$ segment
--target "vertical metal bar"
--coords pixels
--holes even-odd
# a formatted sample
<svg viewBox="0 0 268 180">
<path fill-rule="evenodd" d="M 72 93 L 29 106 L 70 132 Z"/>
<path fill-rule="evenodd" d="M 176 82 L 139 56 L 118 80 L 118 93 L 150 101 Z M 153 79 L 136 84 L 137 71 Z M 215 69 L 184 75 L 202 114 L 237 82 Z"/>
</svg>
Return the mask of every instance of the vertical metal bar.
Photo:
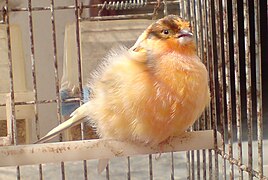
<svg viewBox="0 0 268 180">
<path fill-rule="evenodd" d="M 51 8 L 51 15 L 52 33 L 53 52 L 54 70 L 54 76 L 55 80 L 56 94 L 57 112 L 57 118 L 60 124 L 61 123 L 62 123 L 60 112 L 60 106 L 59 89 L 59 82 L 58 67 L 57 50 L 56 32 L 55 21 L 54 1 L 55 0 L 51 0 L 50 4 Z"/>
<path fill-rule="evenodd" d="M 225 44 L 225 64 L 226 82 L 226 96 L 227 114 L 227 118 L 228 126 L 227 124 L 228 136 L 228 152 L 231 157 L 233 157 L 233 138 L 232 119 L 232 109 L 231 82 L 231 72 L 230 74 L 231 69 L 229 55 L 229 48 L 227 42 L 228 44 L 228 24 L 226 24 L 228 21 L 228 15 L 227 12 L 228 4 L 226 1 L 225 13 L 226 11 L 225 21 L 227 21 L 227 22 L 225 22 Z M 229 170 L 230 179 L 234 179 L 234 172 L 233 165 L 231 162 L 230 167 L 230 172 Z M 224 121 L 223 123 L 225 123 Z"/>
<path fill-rule="evenodd" d="M 191 162 L 190 160 L 191 163 L 191 167 L 190 165 L 191 171 L 191 180 L 194 180 L 195 178 L 195 161 L 194 150 L 191 150 L 190 152 L 191 158 Z"/>
<path fill-rule="evenodd" d="M 197 0 L 197 3 L 192 4 L 195 6 L 196 6 L 196 10 L 195 14 L 197 18 L 198 17 L 196 21 L 199 23 L 197 23 L 198 27 L 198 38 L 200 50 L 199 51 L 199 55 L 203 63 L 205 63 L 204 56 L 203 57 L 204 49 L 204 34 L 203 30 L 204 26 L 203 22 L 204 18 L 203 15 L 205 15 L 205 11 L 204 13 L 203 8 L 204 4 L 200 2 L 202 1 L 201 0 Z"/>
<path fill-rule="evenodd" d="M 37 97 L 37 90 L 36 73 L 36 65 L 35 52 L 34 39 L 33 30 L 32 13 L 32 9 L 31 0 L 28 0 L 28 8 L 29 26 L 30 41 L 31 51 L 31 56 L 32 72 L 33 90 L 34 94 L 34 98 L 35 104 L 34 103 L 35 113 L 35 122 L 36 134 L 38 140 L 40 137 L 39 121 L 38 116 L 38 109 L 36 101 L 38 100 Z"/>
<path fill-rule="evenodd" d="M 187 164 L 187 180 L 190 180 L 191 178 L 191 173 L 190 160 L 190 152 L 188 151 L 186 152 Z"/>
<path fill-rule="evenodd" d="M 207 178 L 206 173 L 207 175 L 207 169 L 206 165 L 207 167 L 206 154 L 206 150 L 202 150 L 202 164 L 203 172 L 202 174 L 203 180 L 206 180 Z M 205 122 L 207 115 L 203 115 L 205 116 L 203 117 L 202 117 L 201 121 L 201 125 L 202 129 L 205 129 Z M 204 113 L 206 114 L 206 112 Z"/>
<path fill-rule="evenodd" d="M 199 4 L 201 4 L 200 15 L 201 13 L 201 19 L 200 23 L 202 31 L 201 35 L 202 35 L 202 55 L 201 57 L 208 70 L 208 57 L 207 52 L 208 54 L 207 47 L 207 28 L 208 30 L 207 23 L 207 17 L 206 4 L 206 0 L 202 1 L 202 4 L 201 1 L 202 0 L 198 0 Z M 207 178 L 206 174 L 207 172 L 206 168 L 207 168 L 206 154 L 206 150 L 202 150 L 202 156 L 203 162 L 202 160 L 203 172 L 203 179 L 206 180 Z M 206 108 L 206 109 L 203 116 L 202 114 L 201 121 L 201 127 L 204 131 L 206 128 L 206 121 L 208 118 L 208 108 Z"/>
<path fill-rule="evenodd" d="M 256 84 L 257 104 L 257 129 L 258 149 L 258 170 L 260 178 L 261 180 L 263 177 L 263 119 L 262 114 L 263 116 L 262 101 L 262 76 L 261 57 L 261 50 L 260 25 L 260 2 L 259 0 L 255 0 L 254 3 L 255 26 L 255 49 L 256 69 Z"/>
<path fill-rule="evenodd" d="M 153 165 L 152 156 L 150 153 L 149 158 L 149 170 L 150 180 L 153 180 Z"/>
<path fill-rule="evenodd" d="M 214 67 L 214 63 L 212 58 L 214 57 L 213 46 L 212 31 L 212 25 L 211 4 L 212 4 L 211 0 L 208 0 L 206 1 L 207 5 L 206 3 L 207 10 L 206 8 L 207 14 L 207 23 L 208 27 L 207 32 L 207 42 L 208 58 L 210 58 L 209 65 L 209 80 L 211 96 L 211 101 L 209 109 L 209 114 L 208 114 L 210 122 L 209 121 L 208 128 L 211 129 L 212 129 L 212 122 L 215 116 L 215 95 L 214 76 L 214 70 L 213 72 Z M 213 178 L 213 173 L 212 154 L 212 150 L 208 150 L 209 156 L 208 162 L 209 170 L 209 179 L 212 180 Z"/>
<path fill-rule="evenodd" d="M 9 73 L 10 87 L 11 105 L 11 109 L 12 113 L 11 114 L 11 118 L 10 116 L 12 123 L 12 135 L 11 133 L 12 138 L 12 142 L 16 145 L 18 144 L 17 137 L 16 116 L 15 118 L 15 105 L 14 100 L 15 102 L 14 95 L 14 83 L 13 66 L 12 56 L 11 45 L 11 37 L 10 30 L 9 13 L 9 8 L 8 10 L 9 3 L 8 5 L 8 0 L 6 0 L 6 20 L 7 26 L 6 30 L 7 36 L 8 56 Z"/>
<path fill-rule="evenodd" d="M 230 65 L 229 46 L 229 41 L 228 22 L 228 1 L 223 1 L 223 5 L 222 3 L 223 9 L 223 22 L 224 40 L 224 55 L 225 61 L 224 59 L 225 65 L 225 71 L 226 75 L 225 77 L 228 82 L 226 82 L 226 88 L 227 110 L 227 116 L 228 122 L 232 120 L 231 112 L 231 107 L 229 107 L 231 104 L 231 92 L 230 79 L 231 81 L 230 72 Z M 221 118 L 220 122 L 222 127 L 221 130 L 222 136 L 223 134 L 223 138 L 225 141 L 225 118 Z M 223 173 L 223 179 L 227 180 L 226 179 L 226 159 L 223 159 L 222 171 Z M 223 140 L 222 147 L 224 154 L 225 152 L 225 144 Z"/>
<path fill-rule="evenodd" d="M 109 180 L 110 179 L 109 170 L 109 164 L 107 164 L 106 169 L 106 180 Z"/>
<path fill-rule="evenodd" d="M 218 106 L 220 110 L 220 118 L 223 118 L 223 91 L 223 83 L 221 82 L 221 78 L 223 78 L 222 65 L 222 61 L 221 40 L 221 24 L 219 19 L 219 23 L 217 23 L 218 17 L 220 20 L 220 14 L 221 13 L 217 14 L 217 7 L 215 7 L 215 2 L 217 2 L 217 0 L 212 0 L 211 3 L 211 8 L 212 20 L 211 18 L 212 24 L 212 32 L 215 32 L 215 34 L 212 33 L 212 37 L 213 55 L 213 59 L 214 63 L 212 67 L 214 75 L 214 80 L 213 78 L 214 84 L 213 83 L 214 89 L 214 96 L 215 96 L 212 102 L 212 105 L 214 102 L 214 109 L 212 109 L 212 119 L 211 123 L 213 131 L 214 139 L 214 168 L 215 168 L 214 173 L 214 179 L 219 179 L 219 163 L 217 151 L 218 150 L 217 135 L 217 118 L 218 120 L 217 111 Z M 217 91 L 219 91 L 219 104 L 217 104 Z M 216 14 L 216 17 L 213 15 Z M 220 59 L 220 61 L 217 60 Z"/>
<path fill-rule="evenodd" d="M 191 0 L 190 9 L 190 21 L 192 29 L 192 31 L 196 33 L 197 31 L 196 23 L 195 8 L 195 1 L 193 0 Z M 198 40 L 196 35 L 195 38 L 196 44 Z M 198 47 L 198 45 L 196 46 Z M 198 48 L 197 49 L 198 52 Z"/>
<path fill-rule="evenodd" d="M 242 152 L 243 152 L 242 147 L 242 122 L 241 115 L 242 111 L 241 106 L 241 97 L 240 78 L 240 65 L 239 60 L 240 62 L 239 47 L 239 37 L 238 26 L 239 28 L 238 19 L 238 13 L 237 15 L 238 10 L 237 0 L 234 0 L 232 6 L 233 26 L 233 37 L 234 53 L 234 57 L 235 77 L 235 89 L 236 105 L 235 110 L 236 108 L 236 121 L 237 133 L 238 153 L 238 161 L 242 163 L 241 164 L 243 163 Z M 239 169 L 239 179 L 243 180 L 243 174 L 242 170 Z"/>
<path fill-rule="evenodd" d="M 223 98 L 224 100 L 223 91 L 224 91 L 223 84 L 223 71 L 221 38 L 222 27 L 221 20 L 221 15 L 220 11 L 222 10 L 221 5 L 219 2 L 212 0 L 207 1 L 207 5 L 208 35 L 207 33 L 208 39 L 208 56 L 213 58 L 209 65 L 210 82 L 211 96 L 210 117 L 210 126 L 214 131 L 214 146 L 215 144 L 214 151 L 214 166 L 212 161 L 212 153 L 209 149 L 209 179 L 218 179 L 219 173 L 217 148 L 217 122 L 218 116 L 216 115 L 217 111 L 216 110 L 216 105 L 219 110 L 219 118 L 224 118 L 224 103 Z M 219 101 L 218 105 L 217 102 L 218 98 L 216 96 L 218 95 L 216 91 L 220 90 L 219 91 Z M 218 68 L 219 72 L 216 71 L 216 68 Z M 214 171 L 212 171 L 213 167 L 214 167 Z M 220 60 L 218 63 L 218 58 Z M 215 16 L 216 13 L 216 18 Z"/>
<path fill-rule="evenodd" d="M 31 55 L 32 80 L 33 85 L 34 99 L 35 121 L 35 126 L 36 136 L 38 140 L 40 137 L 40 127 L 39 122 L 38 111 L 37 100 L 38 102 L 37 90 L 36 65 L 35 53 L 34 38 L 33 29 L 32 4 L 31 0 L 28 0 L 28 9 L 29 27 L 30 43 L 31 51 Z M 39 168 L 39 179 L 42 180 L 43 178 L 43 173 L 42 166 L 40 163 Z"/>
<path fill-rule="evenodd" d="M 174 177 L 174 154 L 175 153 L 171 152 L 171 180 L 172 180 L 176 179 Z"/>
<path fill-rule="evenodd" d="M 182 16 L 181 3 L 182 2 L 178 2 L 178 14 L 181 18 Z"/>
<path fill-rule="evenodd" d="M 12 123 L 12 129 L 11 127 L 12 132 L 11 134 L 12 142 L 16 145 L 18 144 L 17 130 L 16 120 L 15 109 L 15 104 L 14 89 L 14 85 L 13 66 L 12 56 L 11 45 L 11 37 L 10 30 L 9 11 L 9 4 L 8 0 L 5 1 L 6 14 L 6 19 L 7 27 L 6 31 L 7 35 L 8 57 L 9 73 L 10 87 L 10 98 L 11 116 L 10 118 Z M 17 175 L 17 179 L 20 180 L 20 167 L 18 166 L 16 167 Z"/>
<path fill-rule="evenodd" d="M 213 171 L 212 156 L 212 150 L 209 149 L 208 152 L 208 171 L 209 177 L 208 175 L 209 180 L 212 180 L 213 178 Z M 211 126 L 208 128 L 211 129 Z M 209 116 L 211 116 L 210 114 Z"/>
<path fill-rule="evenodd" d="M 57 51 L 57 46 L 56 35 L 55 18 L 54 4 L 54 0 L 52 0 L 50 1 L 51 11 L 51 18 L 52 30 L 53 48 L 53 52 L 54 68 L 55 84 L 56 90 L 56 94 L 57 112 L 57 118 L 59 122 L 59 124 L 62 123 L 61 114 L 60 115 L 61 109 L 60 105 L 59 84 L 58 66 Z M 64 162 L 61 162 L 61 170 L 62 180 L 65 180 L 65 173 Z M 60 140 L 62 140 L 62 136 L 60 136 Z"/>
<path fill-rule="evenodd" d="M 195 38 L 197 55 L 200 57 L 201 56 L 201 52 L 199 46 L 200 48 L 201 40 L 199 39 L 200 37 L 200 25 L 199 18 L 197 13 L 198 9 L 197 5 L 199 4 L 197 3 L 193 0 L 191 0 L 190 11 L 190 18 L 191 26 L 193 30 L 193 31 L 195 34 Z"/>
<path fill-rule="evenodd" d="M 197 167 L 197 179 L 200 180 L 201 179 L 200 166 L 200 152 L 198 149 L 196 152 L 197 162 L 196 167 L 197 165 L 196 169 Z"/>
<path fill-rule="evenodd" d="M 191 14 L 193 22 L 195 28 L 196 36 L 197 52 L 198 55 L 201 59 L 203 61 L 202 53 L 203 47 L 203 45 L 202 40 L 203 42 L 202 32 L 201 25 L 202 27 L 201 7 L 200 0 L 199 0 L 196 2 L 193 0 L 192 1 L 192 9 Z"/>
<path fill-rule="evenodd" d="M 203 62 L 202 56 L 202 52 L 203 48 L 201 30 L 201 22 L 202 24 L 201 17 L 201 9 L 199 1 L 195 2 L 194 0 L 190 0 L 191 4 L 189 5 L 190 11 L 190 19 L 192 23 L 192 27 L 196 28 L 195 29 L 195 32 L 197 49 L 197 53 L 198 55 L 201 59 Z M 196 176 L 198 180 L 199 179 L 201 178 L 200 171 L 200 152 L 198 149 L 196 152 Z M 195 130 L 199 130 L 200 129 L 199 124 L 200 126 L 200 119 L 194 124 L 194 128 Z M 194 151 L 191 152 L 194 154 Z M 194 167 L 191 168 L 193 168 L 195 169 Z"/>
<path fill-rule="evenodd" d="M 227 135 L 228 141 L 228 154 L 231 156 L 229 157 L 233 157 L 233 137 L 232 120 L 232 105 L 231 88 L 231 82 L 230 63 L 230 59 L 226 59 L 226 95 L 227 113 L 227 118 L 228 126 L 227 124 L 228 137 Z M 234 179 L 234 168 L 232 163 L 230 163 L 229 177 L 230 179 Z"/>
<path fill-rule="evenodd" d="M 191 178 L 191 171 L 190 162 L 191 164 L 190 157 L 190 151 L 187 151 L 186 154 L 187 164 L 187 168 L 188 174 L 187 179 L 190 180 Z M 185 18 L 184 4 L 184 0 L 181 0 L 179 4 L 179 15 L 184 18 Z"/>
<path fill-rule="evenodd" d="M 185 17 L 184 4 L 184 0 L 181 0 L 180 3 L 181 17 Z"/>
<path fill-rule="evenodd" d="M 127 175 L 127 179 L 130 180 L 131 178 L 131 172 L 130 161 L 130 157 L 127 157 L 128 170 Z"/>
<path fill-rule="evenodd" d="M 153 174 L 152 161 L 152 156 L 150 153 L 149 158 L 149 172 L 150 180 L 153 180 Z"/>
<path fill-rule="evenodd" d="M 191 7 L 190 1 L 190 0 L 184 0 L 183 5 L 183 9 L 184 15 L 183 17 L 189 21 L 190 21 L 191 25 L 194 29 L 195 32 L 196 30 L 196 20 L 193 15 L 194 15 L 194 6 Z M 192 151 L 187 152 L 186 157 L 187 155 L 187 161 L 189 161 L 189 178 L 191 179 L 195 179 L 195 153 L 192 149 Z M 190 130 L 191 132 L 194 128 L 194 125 L 193 125 Z M 191 1 L 193 4 L 194 2 L 192 0 Z"/>
<path fill-rule="evenodd" d="M 252 87 L 251 80 L 251 60 L 250 45 L 250 41 L 249 16 L 249 12 L 248 7 L 249 9 L 248 0 L 243 0 L 244 20 L 244 27 L 245 51 L 245 57 L 246 63 L 245 61 L 246 68 L 245 66 L 246 72 L 246 84 L 247 110 L 246 112 L 247 116 L 248 136 L 248 162 L 249 174 L 248 179 L 251 180 L 253 179 L 252 167 L 253 163 L 252 148 L 252 136 L 253 132 L 252 125 L 252 98 L 251 85 Z"/>
<path fill-rule="evenodd" d="M 80 38 L 80 10 L 78 5 L 78 1 L 80 0 L 75 0 L 75 12 L 76 28 L 76 36 L 77 50 L 77 54 L 78 60 L 77 58 L 78 64 L 78 78 L 79 84 L 80 98 L 79 96 L 81 103 L 79 104 L 82 104 L 83 100 L 83 93 L 82 95 L 83 90 L 82 75 L 82 68 L 81 55 Z M 82 140 L 84 136 L 84 133 L 82 130 Z M 81 128 L 83 128 L 83 124 L 81 124 Z"/>
<path fill-rule="evenodd" d="M 163 10 L 164 16 L 167 16 L 168 15 L 168 11 L 167 0 L 163 0 L 164 7 Z"/>
<path fill-rule="evenodd" d="M 188 0 L 184 0 L 184 12 L 185 14 L 184 18 L 188 20 L 190 19 L 190 16 L 189 9 L 190 11 L 189 6 Z"/>
<path fill-rule="evenodd" d="M 215 116 L 216 120 L 215 118 L 213 122 L 214 136 L 214 147 L 216 151 L 218 149 L 217 142 L 217 118 L 219 117 L 220 121 L 225 118 L 224 111 L 225 113 L 224 98 L 224 93 L 223 80 L 224 76 L 223 67 L 222 48 L 222 10 L 221 1 L 219 0 L 215 0 L 214 3 L 214 10 L 216 15 L 215 20 L 216 40 L 216 53 L 217 57 L 218 79 L 219 97 L 219 101 L 217 105 L 219 110 L 219 116 Z M 215 179 L 219 179 L 219 169 L 218 165 L 219 165 L 218 159 L 218 155 L 215 151 Z"/>
<path fill-rule="evenodd" d="M 75 10 L 76 28 L 76 36 L 77 50 L 77 54 L 78 60 L 77 58 L 78 64 L 78 78 L 79 82 L 80 98 L 80 104 L 82 104 L 83 97 L 82 92 L 83 92 L 82 81 L 82 70 L 81 55 L 80 38 L 80 9 L 78 5 L 80 4 L 80 1 L 78 0 L 76 0 L 74 1 L 75 5 Z M 83 161 L 84 173 L 84 179 L 87 180 L 88 178 L 87 168 L 87 164 L 86 160 Z M 81 136 L 83 140 L 84 138 L 84 123 L 81 123 Z"/>
</svg>

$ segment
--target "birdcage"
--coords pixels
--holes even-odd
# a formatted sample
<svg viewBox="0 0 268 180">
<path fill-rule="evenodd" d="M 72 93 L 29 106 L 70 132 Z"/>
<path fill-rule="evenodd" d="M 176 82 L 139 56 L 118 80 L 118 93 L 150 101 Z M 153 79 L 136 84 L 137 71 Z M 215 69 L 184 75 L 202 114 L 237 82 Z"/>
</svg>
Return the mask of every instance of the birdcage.
<svg viewBox="0 0 268 180">
<path fill-rule="evenodd" d="M 223 0 L 132 0 L 128 1 L 80 0 L 27 0 L 15 1 L 1 0 L 0 49 L 0 67 L 1 71 L 0 100 L 0 179 L 158 179 L 268 179 L 268 158 L 265 154 L 268 149 L 268 134 L 265 130 L 267 126 L 267 94 L 268 76 L 263 67 L 267 66 L 267 2 L 260 0 L 235 0 L 231 1 Z M 88 76 L 110 49 L 120 44 L 130 47 L 145 28 L 155 20 L 169 14 L 176 14 L 190 21 L 196 38 L 197 52 L 209 71 L 209 82 L 211 93 L 211 104 L 184 137 L 175 138 L 159 157 L 156 149 L 113 140 L 99 140 L 90 127 L 84 124 L 79 125 L 44 144 L 32 144 L 38 139 L 55 126 L 68 118 L 73 110 L 87 100 L 89 92 L 86 86 Z M 113 158 L 103 174 L 96 174 L 97 160 L 104 157 Z"/>
</svg>

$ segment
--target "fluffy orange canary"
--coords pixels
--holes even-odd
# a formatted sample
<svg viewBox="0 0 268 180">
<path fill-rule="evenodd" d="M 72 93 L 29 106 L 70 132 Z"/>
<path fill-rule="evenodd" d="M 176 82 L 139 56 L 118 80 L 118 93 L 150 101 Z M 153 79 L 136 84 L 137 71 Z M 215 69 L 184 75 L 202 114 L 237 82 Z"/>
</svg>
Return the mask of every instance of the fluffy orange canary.
<svg viewBox="0 0 268 180">
<path fill-rule="evenodd" d="M 44 141 L 54 136 L 63 130 L 81 122 L 85 117 L 89 117 L 90 124 L 94 125 L 100 138 L 111 138 L 121 140 L 126 140 L 157 145 L 174 136 L 177 136 L 187 130 L 201 114 L 209 103 L 210 97 L 208 82 L 208 74 L 206 68 L 199 58 L 196 54 L 196 49 L 194 40 L 189 23 L 175 15 L 168 15 L 149 26 L 141 35 L 133 47 L 128 50 L 124 49 L 112 53 L 93 75 L 93 79 L 89 86 L 92 90 L 92 95 L 91 100 L 74 111 L 71 118 L 52 130 L 44 137 L 39 141 Z"/>
</svg>

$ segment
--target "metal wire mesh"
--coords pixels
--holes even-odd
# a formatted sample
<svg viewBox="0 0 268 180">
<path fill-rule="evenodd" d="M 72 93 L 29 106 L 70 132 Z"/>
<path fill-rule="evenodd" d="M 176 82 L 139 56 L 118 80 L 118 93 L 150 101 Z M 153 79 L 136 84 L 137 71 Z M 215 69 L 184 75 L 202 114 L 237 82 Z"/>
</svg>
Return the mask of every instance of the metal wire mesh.
<svg viewBox="0 0 268 180">
<path fill-rule="evenodd" d="M 75 21 L 76 29 L 76 48 L 78 65 L 79 97 L 71 100 L 83 103 L 83 87 L 82 76 L 80 24 L 83 21 L 154 18 L 171 12 L 176 13 L 190 21 L 195 32 L 198 54 L 208 69 L 210 77 L 209 81 L 211 92 L 211 103 L 209 107 L 190 130 L 198 130 L 213 129 L 215 133 L 215 148 L 211 150 L 199 150 L 186 152 L 187 166 L 187 179 L 251 179 L 255 178 L 266 179 L 268 169 L 264 154 L 268 146 L 265 138 L 263 115 L 265 107 L 263 101 L 263 84 L 262 65 L 267 55 L 265 48 L 267 44 L 265 18 L 267 24 L 267 2 L 256 0 L 252 1 L 202 0 L 188 0 L 162 1 L 158 15 L 152 10 L 159 2 L 148 0 L 118 1 L 99 1 L 95 3 L 83 3 L 78 0 L 70 1 L 57 6 L 57 1 L 51 0 L 41 5 L 35 3 L 30 0 L 26 1 L 19 6 L 14 7 L 10 6 L 10 2 L 6 0 L 1 13 L 3 18 L 2 23 L 6 25 L 9 71 L 9 79 L 10 89 L 8 93 L 10 97 L 10 118 L 12 123 L 11 134 L 12 146 L 18 145 L 18 128 L 16 122 L 16 107 L 30 105 L 34 106 L 34 113 L 35 139 L 39 139 L 43 132 L 41 122 L 45 118 L 40 118 L 40 109 L 42 105 L 47 105 L 57 110 L 55 113 L 58 123 L 62 123 L 60 90 L 61 62 L 62 53 L 58 41 L 57 24 L 62 20 L 56 16 L 62 11 L 68 11 L 74 15 L 71 19 Z M 25 51 L 29 53 L 28 65 L 31 72 L 31 90 L 34 95 L 32 101 L 16 101 L 16 95 L 14 79 L 13 64 L 11 46 L 10 27 L 13 12 L 18 16 L 26 13 L 23 23 L 27 23 L 28 38 L 27 43 L 29 48 Z M 51 61 L 54 73 L 49 77 L 54 77 L 53 95 L 40 98 L 40 76 L 38 79 L 38 61 L 37 52 L 39 47 L 36 42 L 38 38 L 35 34 L 36 29 L 33 20 L 38 12 L 49 12 L 50 24 L 43 29 L 51 34 L 51 44 L 43 44 L 50 47 L 52 55 L 47 61 Z M 170 178 L 175 180 L 174 153 L 170 154 Z M 152 155 L 149 155 L 149 178 L 154 179 Z M 222 133 L 224 141 L 221 148 L 218 148 L 216 130 Z M 84 179 L 90 179 L 87 166 L 87 161 L 83 161 L 83 167 Z M 131 156 L 127 160 L 127 179 L 131 179 Z M 60 166 L 61 178 L 66 180 L 66 169 L 63 161 Z M 21 167 L 16 166 L 17 179 L 21 179 Z M 43 180 L 43 169 L 40 163 L 39 168 L 39 178 Z M 84 139 L 85 125 L 81 124 L 82 139 Z M 106 169 L 106 179 L 110 179 L 109 165 Z M 6 107 L 6 103 L 1 100 L 0 107 Z M 110 15 L 102 15 L 111 11 Z M 88 9 L 90 13 L 85 13 Z"/>
</svg>

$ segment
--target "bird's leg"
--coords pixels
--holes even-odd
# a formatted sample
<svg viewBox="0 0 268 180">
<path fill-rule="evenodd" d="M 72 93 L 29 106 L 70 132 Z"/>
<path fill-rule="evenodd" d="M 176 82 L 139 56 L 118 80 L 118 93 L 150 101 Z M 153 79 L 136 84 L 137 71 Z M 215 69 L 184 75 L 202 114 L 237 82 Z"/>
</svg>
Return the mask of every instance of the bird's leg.
<svg viewBox="0 0 268 180">
<path fill-rule="evenodd" d="M 172 146 L 171 142 L 174 137 L 168 137 L 167 139 L 158 144 L 159 152 L 160 153 L 156 155 L 155 158 L 157 161 L 161 156 L 161 155 L 165 146 L 168 145 L 172 147 Z"/>
<path fill-rule="evenodd" d="M 163 141 L 159 144 L 160 150 L 164 151 L 163 150 L 163 147 L 166 145 L 173 147 L 171 143 L 171 141 L 172 141 L 174 137 L 172 136 L 173 137 L 169 137 Z"/>
</svg>

